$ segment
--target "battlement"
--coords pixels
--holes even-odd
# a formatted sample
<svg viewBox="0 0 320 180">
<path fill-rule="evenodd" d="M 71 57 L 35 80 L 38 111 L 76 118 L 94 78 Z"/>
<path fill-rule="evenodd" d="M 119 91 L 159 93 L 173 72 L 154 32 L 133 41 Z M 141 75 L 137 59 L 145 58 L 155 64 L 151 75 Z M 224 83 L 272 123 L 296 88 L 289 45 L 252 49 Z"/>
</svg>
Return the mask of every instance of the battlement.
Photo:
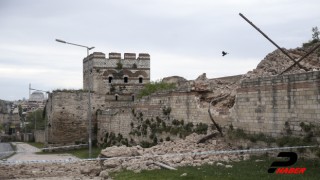
<svg viewBox="0 0 320 180">
<path fill-rule="evenodd" d="M 121 59 L 121 53 L 118 53 L 113 52 L 109 53 L 109 59 Z"/>
<path fill-rule="evenodd" d="M 84 58 L 83 61 L 83 62 L 87 62 L 86 61 L 94 59 L 94 58 L 105 59 L 105 54 L 101 52 L 93 52 L 93 53 L 89 55 L 89 56 Z"/>
<path fill-rule="evenodd" d="M 124 53 L 124 60 L 150 60 L 150 55 L 147 53 L 140 53 L 139 52 L 138 57 L 136 57 L 136 53 Z M 100 52 L 93 52 L 93 53 L 89 55 L 90 56 L 84 58 L 83 62 L 87 62 L 88 60 L 97 59 L 106 59 L 106 57 L 104 53 Z M 122 59 L 121 54 L 122 53 L 110 52 L 109 55 L 108 59 L 111 60 L 115 59 L 120 60 Z"/>
<path fill-rule="evenodd" d="M 110 52 L 105 58 L 105 54 L 100 52 L 95 52 L 88 56 L 90 57 L 84 59 L 83 68 L 83 84 L 84 89 L 88 89 L 90 81 L 93 91 L 98 92 L 101 94 L 112 93 L 112 94 L 117 93 L 122 95 L 126 93 L 134 93 L 143 87 L 143 85 L 150 81 L 150 55 L 146 53 L 123 53 L 123 54 L 115 52 Z"/>
<path fill-rule="evenodd" d="M 134 53 L 124 53 L 124 59 L 136 59 L 136 54 Z"/>
<path fill-rule="evenodd" d="M 146 53 L 139 53 L 138 59 L 143 60 L 150 60 L 150 55 Z"/>
<path fill-rule="evenodd" d="M 150 60 L 150 55 L 146 53 L 139 53 L 137 58 L 136 56 L 136 53 L 124 53 L 124 59 L 127 60 Z M 120 53 L 113 52 L 109 53 L 109 59 L 122 59 L 121 57 L 121 53 Z"/>
</svg>

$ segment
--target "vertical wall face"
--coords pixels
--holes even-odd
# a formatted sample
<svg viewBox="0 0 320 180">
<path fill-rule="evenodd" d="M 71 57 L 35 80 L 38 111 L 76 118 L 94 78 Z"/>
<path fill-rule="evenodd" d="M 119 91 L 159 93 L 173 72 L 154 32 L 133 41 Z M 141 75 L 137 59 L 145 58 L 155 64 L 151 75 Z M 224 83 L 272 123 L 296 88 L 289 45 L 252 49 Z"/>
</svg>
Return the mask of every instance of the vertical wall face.
<svg viewBox="0 0 320 180">
<path fill-rule="evenodd" d="M 88 138 L 88 93 L 79 91 L 68 92 L 54 92 L 50 94 L 46 108 L 48 119 L 48 123 L 46 127 L 46 136 L 49 143 L 58 144 L 72 144 L 78 142 L 87 142 Z M 95 115 L 97 110 L 103 108 L 104 98 L 91 94 L 92 127 L 94 130 L 94 125 L 96 121 Z"/>
<path fill-rule="evenodd" d="M 127 95 L 134 94 L 140 89 L 144 87 L 142 86 L 150 81 L 150 55 L 140 53 L 137 58 L 135 53 L 125 53 L 122 59 L 120 53 L 109 53 L 109 58 L 107 59 L 103 53 L 92 53 L 88 58 L 84 59 L 83 69 L 84 89 L 88 89 L 89 83 L 90 81 L 93 91 L 99 94 L 120 94 Z"/>
<path fill-rule="evenodd" d="M 163 93 L 155 94 L 148 96 L 129 104 L 127 103 L 120 103 L 116 105 L 115 104 L 102 113 L 103 114 L 98 115 L 98 142 L 102 143 L 104 137 L 106 132 L 112 132 L 116 134 L 120 133 L 125 137 L 129 137 L 129 134 L 132 129 L 130 124 L 134 121 L 135 117 L 132 111 L 132 108 L 137 116 L 142 112 L 144 120 L 149 119 L 157 119 L 157 116 L 162 119 L 167 119 L 167 115 L 164 114 L 163 109 L 171 107 L 170 118 L 167 122 L 171 122 L 173 119 L 182 120 L 186 123 L 191 122 L 195 124 L 201 123 L 212 124 L 208 112 L 208 103 L 200 103 L 199 93 L 193 92 L 172 92 L 170 93 Z M 227 125 L 229 116 L 226 114 L 222 114 L 217 110 L 211 110 L 214 114 L 214 119 L 222 126 Z"/>
<path fill-rule="evenodd" d="M 285 134 L 285 128 L 290 127 L 294 134 L 301 134 L 300 122 L 311 123 L 316 125 L 320 125 L 320 71 L 275 77 L 262 78 L 247 80 L 242 82 L 241 87 L 237 90 L 236 101 L 231 113 L 230 123 L 235 127 L 243 129 L 250 132 L 263 132 L 275 136 Z"/>
</svg>

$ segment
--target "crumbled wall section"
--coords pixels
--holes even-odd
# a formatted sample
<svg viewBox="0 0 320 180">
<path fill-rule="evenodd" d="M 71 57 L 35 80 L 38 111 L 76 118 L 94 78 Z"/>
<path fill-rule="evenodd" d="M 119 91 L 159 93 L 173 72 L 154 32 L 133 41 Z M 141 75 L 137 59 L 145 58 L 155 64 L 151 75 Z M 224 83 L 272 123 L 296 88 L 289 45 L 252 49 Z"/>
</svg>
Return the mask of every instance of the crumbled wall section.
<svg viewBox="0 0 320 180">
<path fill-rule="evenodd" d="M 237 91 L 235 105 L 231 111 L 230 122 L 234 127 L 243 129 L 249 132 L 257 133 L 261 132 L 276 136 L 285 134 L 285 124 L 287 123 L 294 134 L 299 135 L 301 132 L 300 122 L 311 123 L 316 125 L 320 125 L 320 71 L 315 71 L 313 72 L 287 75 L 283 76 L 278 76 L 245 80 L 241 83 L 241 87 Z"/>
</svg>

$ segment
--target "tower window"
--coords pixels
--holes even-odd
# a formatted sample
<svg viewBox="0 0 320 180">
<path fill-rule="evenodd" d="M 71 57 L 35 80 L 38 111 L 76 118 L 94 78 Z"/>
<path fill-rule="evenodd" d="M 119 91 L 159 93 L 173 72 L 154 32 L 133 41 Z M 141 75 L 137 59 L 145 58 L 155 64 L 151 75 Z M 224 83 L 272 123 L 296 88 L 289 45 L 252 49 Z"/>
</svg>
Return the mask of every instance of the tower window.
<svg viewBox="0 0 320 180">
<path fill-rule="evenodd" d="M 118 101 L 118 95 L 116 95 L 115 98 L 116 101 Z"/>
<path fill-rule="evenodd" d="M 143 83 L 143 78 L 141 76 L 139 79 L 139 83 Z"/>
<path fill-rule="evenodd" d="M 110 75 L 109 79 L 109 83 L 112 83 L 113 76 L 112 78 Z"/>
<path fill-rule="evenodd" d="M 132 101 L 136 100 L 135 99 L 135 96 L 133 94 L 132 96 Z"/>
<path fill-rule="evenodd" d="M 128 77 L 124 77 L 124 83 L 128 83 Z"/>
</svg>

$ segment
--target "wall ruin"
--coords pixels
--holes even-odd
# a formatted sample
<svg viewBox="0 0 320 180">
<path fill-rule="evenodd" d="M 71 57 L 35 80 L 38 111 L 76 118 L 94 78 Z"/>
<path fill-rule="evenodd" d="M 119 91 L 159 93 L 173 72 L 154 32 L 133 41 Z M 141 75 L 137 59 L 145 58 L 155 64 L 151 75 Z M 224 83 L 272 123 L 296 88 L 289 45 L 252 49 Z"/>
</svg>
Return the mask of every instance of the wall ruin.
<svg viewBox="0 0 320 180">
<path fill-rule="evenodd" d="M 230 122 L 234 127 L 243 129 L 248 132 L 255 133 L 262 132 L 274 136 L 285 135 L 285 128 L 290 128 L 293 134 L 299 135 L 301 132 L 300 122 L 309 123 L 320 126 L 320 71 L 304 73 L 270 77 L 245 80 L 241 83 L 241 87 L 237 89 L 237 92 L 234 106 L 231 110 Z"/>
</svg>

